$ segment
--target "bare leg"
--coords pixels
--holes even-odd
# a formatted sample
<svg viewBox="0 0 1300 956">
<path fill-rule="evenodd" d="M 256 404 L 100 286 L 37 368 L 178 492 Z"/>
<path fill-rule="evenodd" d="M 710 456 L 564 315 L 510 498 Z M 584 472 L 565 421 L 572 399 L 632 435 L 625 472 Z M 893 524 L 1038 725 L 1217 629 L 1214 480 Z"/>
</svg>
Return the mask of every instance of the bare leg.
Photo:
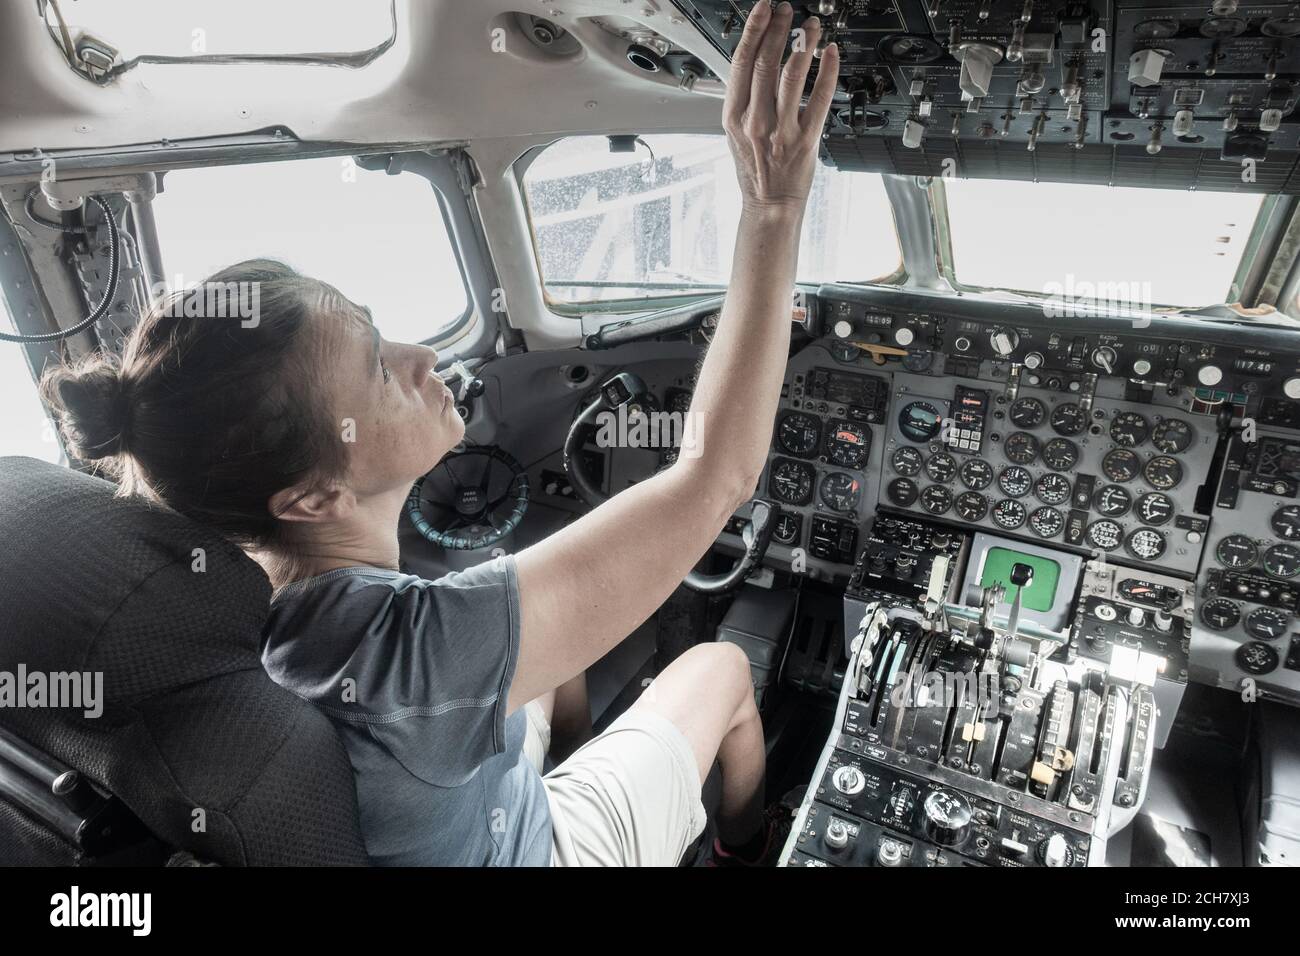
<svg viewBox="0 0 1300 956">
<path fill-rule="evenodd" d="M 693 646 L 664 669 L 633 706 L 652 710 L 670 720 L 687 738 L 696 756 L 701 782 L 706 778 L 716 757 L 721 766 L 722 792 L 718 818 L 719 837 L 727 845 L 742 845 L 756 835 L 762 825 L 762 811 L 765 750 L 761 720 L 754 701 L 752 679 L 748 659 L 738 647 L 723 642 Z"/>
<path fill-rule="evenodd" d="M 551 692 L 552 708 L 548 718 L 552 728 L 552 744 L 550 752 L 555 763 L 561 762 L 592 737 L 592 723 L 585 674 L 581 673 Z"/>
</svg>

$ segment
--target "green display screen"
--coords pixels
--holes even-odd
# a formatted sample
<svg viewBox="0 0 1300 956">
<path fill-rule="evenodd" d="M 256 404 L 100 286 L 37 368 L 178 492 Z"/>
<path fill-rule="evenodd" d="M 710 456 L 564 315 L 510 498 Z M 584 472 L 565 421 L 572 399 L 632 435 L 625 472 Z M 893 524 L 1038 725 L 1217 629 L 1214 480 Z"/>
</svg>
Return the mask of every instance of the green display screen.
<svg viewBox="0 0 1300 956">
<path fill-rule="evenodd" d="M 1012 566 L 1020 562 L 1033 568 L 1033 576 L 1022 598 L 1022 607 L 1037 611 L 1049 611 L 1053 605 L 1060 576 L 1060 565 L 1052 559 L 1028 554 L 1002 547 L 993 547 L 987 551 L 983 565 L 980 587 L 985 588 L 996 583 L 1002 583 L 1007 589 L 1005 600 L 1008 604 L 1014 601 L 1018 586 L 1011 582 Z"/>
</svg>

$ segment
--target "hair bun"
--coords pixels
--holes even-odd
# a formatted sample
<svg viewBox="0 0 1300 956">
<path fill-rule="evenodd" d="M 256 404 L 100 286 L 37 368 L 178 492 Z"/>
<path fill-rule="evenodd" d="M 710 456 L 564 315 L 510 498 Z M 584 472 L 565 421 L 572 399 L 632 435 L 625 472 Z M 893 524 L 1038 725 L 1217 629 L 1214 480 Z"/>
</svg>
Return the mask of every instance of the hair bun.
<svg viewBox="0 0 1300 956">
<path fill-rule="evenodd" d="M 95 359 L 80 366 L 55 368 L 42 381 L 42 395 L 58 414 L 70 455 L 85 460 L 95 460 L 120 455 L 124 451 L 128 409 L 123 381 L 117 367 L 102 359 Z"/>
</svg>

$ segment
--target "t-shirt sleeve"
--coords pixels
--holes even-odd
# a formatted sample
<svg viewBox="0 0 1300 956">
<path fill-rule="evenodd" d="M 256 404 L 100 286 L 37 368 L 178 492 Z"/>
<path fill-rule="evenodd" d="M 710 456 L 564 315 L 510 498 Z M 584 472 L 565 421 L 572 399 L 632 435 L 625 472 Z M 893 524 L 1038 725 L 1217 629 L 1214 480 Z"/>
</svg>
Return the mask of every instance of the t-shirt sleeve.
<svg viewBox="0 0 1300 956">
<path fill-rule="evenodd" d="M 468 780 L 484 760 L 505 750 L 507 701 L 518 655 L 521 616 L 514 556 L 506 556 L 432 581 L 405 576 L 395 582 L 357 578 L 346 589 L 306 602 L 322 628 L 349 635 L 328 663 L 319 657 L 335 646 L 329 638 L 316 645 L 313 662 L 277 661 L 276 669 L 288 675 L 318 674 L 312 686 L 290 688 L 316 702 L 332 717 L 370 735 L 414 776 L 437 786 L 459 786 Z M 295 641 L 293 654 L 312 653 L 313 639 Z"/>
</svg>

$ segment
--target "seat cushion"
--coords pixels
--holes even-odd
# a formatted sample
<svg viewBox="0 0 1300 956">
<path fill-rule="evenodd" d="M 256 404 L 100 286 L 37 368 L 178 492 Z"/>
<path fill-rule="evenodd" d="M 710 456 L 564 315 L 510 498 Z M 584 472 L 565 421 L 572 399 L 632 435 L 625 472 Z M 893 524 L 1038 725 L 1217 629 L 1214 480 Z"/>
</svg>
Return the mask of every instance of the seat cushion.
<svg viewBox="0 0 1300 956">
<path fill-rule="evenodd" d="M 5 457 L 0 466 L 0 671 L 102 673 L 102 714 L 88 717 L 81 709 L 0 708 L 1 724 L 117 795 L 161 839 L 200 857 L 228 864 L 364 863 L 351 768 L 335 732 L 323 714 L 269 680 L 261 666 L 259 649 L 272 588 L 259 566 L 221 536 L 144 499 L 117 498 L 112 483 L 30 458 Z"/>
</svg>

